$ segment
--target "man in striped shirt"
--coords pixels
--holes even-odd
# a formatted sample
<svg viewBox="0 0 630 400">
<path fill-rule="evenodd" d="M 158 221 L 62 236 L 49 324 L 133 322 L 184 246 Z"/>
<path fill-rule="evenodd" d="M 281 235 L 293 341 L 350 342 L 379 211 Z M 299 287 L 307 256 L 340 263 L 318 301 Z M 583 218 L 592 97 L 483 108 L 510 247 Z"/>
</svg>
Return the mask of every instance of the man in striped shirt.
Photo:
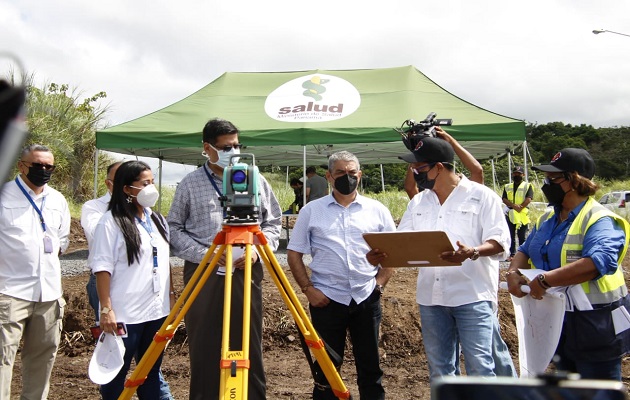
<svg viewBox="0 0 630 400">
<path fill-rule="evenodd" d="M 203 128 L 203 148 L 209 159 L 204 165 L 186 176 L 177 187 L 168 217 L 171 237 L 171 250 L 177 256 L 185 260 L 184 269 L 184 283 L 188 283 L 216 235 L 222 230 L 224 211 L 219 198 L 222 194 L 223 169 L 228 166 L 231 156 L 240 153 L 239 131 L 231 122 L 221 119 L 212 119 Z M 189 345 L 191 376 L 189 399 L 194 400 L 219 399 L 221 348 L 225 267 L 219 266 L 214 269 L 185 316 Z M 263 268 L 257 254 L 252 251 L 252 263 L 250 341 L 249 400 L 266 400 L 266 384 L 262 356 L 262 290 Z M 259 175 L 260 210 L 259 225 L 273 250 L 278 248 L 281 225 L 281 208 L 269 184 L 263 176 Z M 230 348 L 240 348 L 242 341 L 242 325 L 242 318 L 245 257 L 234 255 L 231 311 Z"/>
<path fill-rule="evenodd" d="M 313 325 L 325 342 L 343 359 L 347 331 L 349 330 L 355 359 L 359 392 L 362 399 L 384 399 L 382 380 L 383 372 L 380 368 L 378 346 L 379 330 L 381 319 L 381 294 L 393 271 L 370 263 L 366 256 L 370 249 L 361 234 L 368 232 L 395 231 L 395 224 L 389 210 L 378 201 L 364 197 L 356 191 L 361 177 L 360 165 L 356 156 L 343 150 L 330 156 L 326 178 L 333 188 L 332 193 L 309 203 L 300 211 L 287 251 L 288 262 L 293 276 L 308 300 Z M 336 399 L 317 364 L 316 380 L 313 395 L 313 400 Z M 312 257 L 310 278 L 302 257 L 309 253 Z"/>
</svg>

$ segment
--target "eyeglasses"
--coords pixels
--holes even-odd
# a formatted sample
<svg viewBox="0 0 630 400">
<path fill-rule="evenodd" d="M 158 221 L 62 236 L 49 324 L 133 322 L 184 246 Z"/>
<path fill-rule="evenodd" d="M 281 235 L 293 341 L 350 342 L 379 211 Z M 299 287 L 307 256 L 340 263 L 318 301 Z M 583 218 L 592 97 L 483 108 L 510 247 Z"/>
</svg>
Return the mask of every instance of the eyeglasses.
<svg viewBox="0 0 630 400">
<path fill-rule="evenodd" d="M 241 149 L 243 146 L 243 144 L 237 143 L 239 144 L 228 145 L 218 148 L 212 145 L 210 145 L 214 150 L 219 151 L 229 152 L 230 151 L 234 148 L 235 149 Z"/>
<path fill-rule="evenodd" d="M 416 168 L 412 168 L 412 170 L 416 175 L 422 173 L 427 172 L 434 167 L 436 163 L 434 162 L 435 163 L 430 163 L 420 167 Z"/>
<path fill-rule="evenodd" d="M 26 165 L 27 163 L 31 164 L 30 167 L 34 167 L 36 169 L 43 169 L 51 172 L 55 170 L 57 166 L 49 164 L 45 164 L 34 162 L 21 161 L 22 163 Z"/>
<path fill-rule="evenodd" d="M 552 183 L 562 183 L 565 179 L 566 181 L 566 176 L 562 175 L 562 176 L 551 177 L 547 177 L 545 178 L 543 183 L 548 185 Z M 559 182 L 558 182 L 559 180 L 563 180 Z"/>
</svg>

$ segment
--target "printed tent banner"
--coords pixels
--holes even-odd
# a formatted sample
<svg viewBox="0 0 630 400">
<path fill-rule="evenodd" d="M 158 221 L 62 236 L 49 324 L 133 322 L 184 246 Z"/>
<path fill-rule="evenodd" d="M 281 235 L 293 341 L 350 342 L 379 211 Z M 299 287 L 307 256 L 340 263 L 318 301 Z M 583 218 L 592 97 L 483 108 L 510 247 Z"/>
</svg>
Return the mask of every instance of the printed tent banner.
<svg viewBox="0 0 630 400">
<path fill-rule="evenodd" d="M 328 156 L 335 151 L 346 150 L 353 152 L 363 164 L 381 164 L 402 162 L 397 156 L 407 151 L 394 128 L 399 128 L 407 120 L 421 121 L 433 111 L 439 119 L 453 119 L 453 125 L 444 128 L 458 140 L 478 159 L 500 156 L 522 144 L 525 139 L 525 125 L 523 121 L 500 115 L 476 106 L 446 91 L 412 66 L 391 68 L 355 70 L 320 70 L 285 72 L 228 72 L 184 99 L 140 118 L 98 131 L 96 135 L 97 148 L 120 153 L 159 158 L 166 161 L 195 165 L 203 163 L 201 130 L 208 120 L 217 117 L 229 120 L 239 128 L 241 141 L 246 147 L 241 151 L 254 153 L 257 165 L 291 166 L 304 164 L 306 159 L 309 165 L 325 164 Z"/>
</svg>

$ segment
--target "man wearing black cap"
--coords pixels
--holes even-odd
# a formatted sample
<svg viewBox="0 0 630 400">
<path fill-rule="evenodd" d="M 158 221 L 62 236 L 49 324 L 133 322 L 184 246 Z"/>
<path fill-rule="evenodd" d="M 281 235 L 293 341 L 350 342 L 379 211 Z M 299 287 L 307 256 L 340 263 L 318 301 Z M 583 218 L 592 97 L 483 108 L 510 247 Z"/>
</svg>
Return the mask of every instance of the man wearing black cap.
<svg viewBox="0 0 630 400">
<path fill-rule="evenodd" d="M 453 166 L 454 154 L 452 146 L 444 140 L 430 137 L 421 140 L 413 151 L 400 157 L 411 164 L 416 182 L 423 190 L 412 199 L 398 227 L 398 231 L 446 231 L 456 251 L 442 253 L 443 267 L 419 268 L 417 287 L 417 301 L 420 306 L 422 333 L 432 381 L 438 377 L 455 374 L 458 339 L 465 357 L 467 375 L 495 376 L 492 350 L 494 311 L 497 306 L 497 296 L 499 263 L 509 246 L 509 232 L 502 211 L 500 198 L 491 190 L 456 173 Z M 462 267 L 452 267 L 453 263 L 462 263 Z"/>
<path fill-rule="evenodd" d="M 528 204 L 533 200 L 533 188 L 531 184 L 524 180 L 524 168 L 521 166 L 516 166 L 512 172 L 512 182 L 505 185 L 502 197 L 503 202 L 508 209 L 506 214 L 506 218 L 510 232 L 511 241 L 510 252 L 510 262 L 516 251 L 516 236 L 518 236 L 519 245 L 524 243 L 530 220 L 528 216 Z"/>
</svg>

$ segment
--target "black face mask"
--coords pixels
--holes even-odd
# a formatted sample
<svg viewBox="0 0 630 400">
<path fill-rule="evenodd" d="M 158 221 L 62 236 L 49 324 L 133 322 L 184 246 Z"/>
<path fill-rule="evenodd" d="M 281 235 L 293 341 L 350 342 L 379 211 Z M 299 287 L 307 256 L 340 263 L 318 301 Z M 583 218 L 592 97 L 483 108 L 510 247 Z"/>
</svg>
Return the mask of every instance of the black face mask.
<svg viewBox="0 0 630 400">
<path fill-rule="evenodd" d="M 46 170 L 41 168 L 36 168 L 32 166 L 29 167 L 29 171 L 26 176 L 30 182 L 34 185 L 38 187 L 42 187 L 43 186 L 50 181 L 53 171 Z"/>
<path fill-rule="evenodd" d="M 334 188 L 343 195 L 348 195 L 352 193 L 356 190 L 358 183 L 358 179 L 356 176 L 352 176 L 347 174 L 345 174 L 335 179 L 334 184 Z"/>
<path fill-rule="evenodd" d="M 512 176 L 512 178 L 514 182 L 514 183 L 519 184 L 523 181 L 523 177 L 519 175 L 514 175 L 516 176 Z"/>
<path fill-rule="evenodd" d="M 422 172 L 414 173 L 414 181 L 415 179 L 417 185 L 420 190 L 426 189 L 428 190 L 432 190 L 434 186 L 436 178 L 432 180 L 428 180 L 428 172 L 433 168 L 432 166 L 429 170 Z"/>
<path fill-rule="evenodd" d="M 560 206 L 562 203 L 566 194 L 562 188 L 560 184 L 552 183 L 544 183 L 541 188 L 541 189 L 548 201 L 551 206 Z"/>
</svg>

